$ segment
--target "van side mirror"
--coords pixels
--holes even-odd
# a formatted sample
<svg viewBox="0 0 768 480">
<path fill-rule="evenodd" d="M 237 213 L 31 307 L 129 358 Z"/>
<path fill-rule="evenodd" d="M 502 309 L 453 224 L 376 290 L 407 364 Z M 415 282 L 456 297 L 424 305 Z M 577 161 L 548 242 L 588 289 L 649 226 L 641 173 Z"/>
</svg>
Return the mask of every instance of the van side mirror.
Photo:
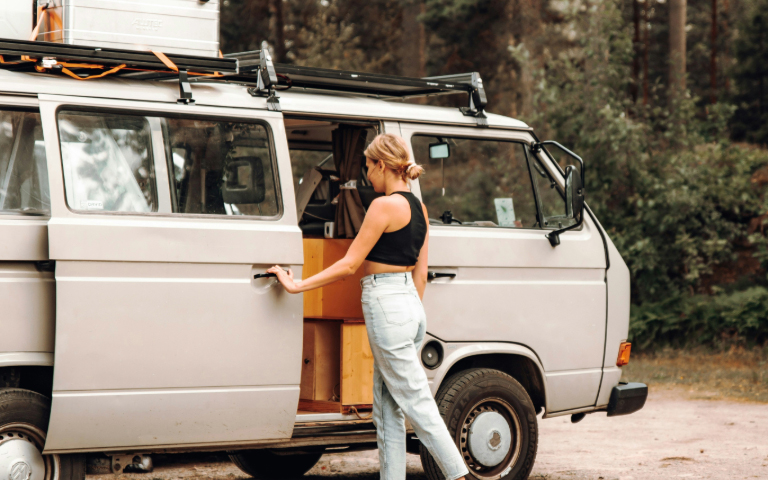
<svg viewBox="0 0 768 480">
<path fill-rule="evenodd" d="M 583 187 L 581 183 L 581 177 L 575 167 L 571 165 L 566 167 L 565 180 L 566 215 L 570 218 L 578 219 L 582 216 L 584 205 L 584 196 Z"/>
<path fill-rule="evenodd" d="M 450 157 L 450 147 L 448 143 L 444 142 L 440 142 L 436 143 L 429 144 L 429 155 L 430 159 L 444 159 Z"/>
<path fill-rule="evenodd" d="M 225 163 L 222 190 L 222 197 L 224 202 L 228 204 L 257 204 L 264 201 L 266 192 L 263 165 L 259 157 L 250 156 L 244 157 L 231 158 Z"/>
<path fill-rule="evenodd" d="M 567 165 L 564 173 L 565 181 L 565 191 L 566 217 L 578 220 L 574 224 L 551 232 L 545 235 L 553 248 L 560 244 L 560 234 L 572 229 L 577 228 L 583 224 L 584 205 L 584 198 L 585 190 L 584 186 L 585 172 L 583 159 L 556 141 L 545 141 L 533 144 L 531 150 L 535 153 L 544 152 L 552 158 L 545 147 L 550 145 L 556 147 L 563 152 L 577 161 L 581 167 L 579 171 L 574 165 Z"/>
</svg>

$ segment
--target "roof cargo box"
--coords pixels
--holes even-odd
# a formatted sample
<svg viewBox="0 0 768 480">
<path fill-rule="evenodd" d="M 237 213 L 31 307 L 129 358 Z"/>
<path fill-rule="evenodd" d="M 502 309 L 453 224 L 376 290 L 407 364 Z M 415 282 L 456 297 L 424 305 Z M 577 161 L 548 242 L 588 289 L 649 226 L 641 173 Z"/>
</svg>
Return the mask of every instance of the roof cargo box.
<svg viewBox="0 0 768 480">
<path fill-rule="evenodd" d="M 219 56 L 219 30 L 220 0 L 37 0 L 39 5 L 48 5 L 36 40 L 95 47 L 160 51 L 167 54 L 179 54 L 203 56 Z M 24 0 L 14 0 L 20 3 Z"/>
<path fill-rule="evenodd" d="M 33 0 L 0 0 L 0 38 L 5 38 L 21 40 L 28 40 L 33 28 L 33 13 L 34 9 Z"/>
</svg>

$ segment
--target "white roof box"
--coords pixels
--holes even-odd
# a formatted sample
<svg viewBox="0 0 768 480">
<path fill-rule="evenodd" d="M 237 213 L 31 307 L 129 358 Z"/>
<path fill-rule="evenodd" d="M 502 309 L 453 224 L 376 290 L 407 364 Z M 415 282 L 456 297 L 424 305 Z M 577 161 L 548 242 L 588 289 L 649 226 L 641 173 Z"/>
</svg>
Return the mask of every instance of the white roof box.
<svg viewBox="0 0 768 480">
<path fill-rule="evenodd" d="M 220 0 L 37 0 L 39 5 L 48 5 L 36 40 L 94 47 L 160 51 L 164 53 L 204 56 L 219 56 L 219 34 Z M 22 3 L 27 3 L 22 0 L 0 0 Z"/>
<path fill-rule="evenodd" d="M 33 0 L 0 0 L 0 38 L 5 38 L 21 40 L 28 40 L 33 28 L 33 13 L 34 9 Z"/>
</svg>

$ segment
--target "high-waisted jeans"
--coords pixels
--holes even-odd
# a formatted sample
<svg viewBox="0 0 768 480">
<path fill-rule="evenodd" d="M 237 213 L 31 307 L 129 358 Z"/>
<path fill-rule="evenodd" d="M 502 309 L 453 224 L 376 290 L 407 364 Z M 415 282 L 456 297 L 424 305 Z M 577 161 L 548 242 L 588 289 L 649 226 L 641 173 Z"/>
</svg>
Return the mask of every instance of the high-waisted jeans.
<svg viewBox="0 0 768 480">
<path fill-rule="evenodd" d="M 408 419 L 419 439 L 438 464 L 446 480 L 454 480 L 467 474 L 468 470 L 440 414 L 436 403 L 430 391 L 427 378 L 418 356 L 426 331 L 426 316 L 410 273 L 386 273 L 369 275 L 361 279 L 362 291 L 362 304 L 368 336 L 374 358 L 374 379 L 373 421 L 376 427 L 380 464 L 380 476 L 382 480 L 404 480 L 406 475 L 406 432 L 404 418 Z"/>
</svg>

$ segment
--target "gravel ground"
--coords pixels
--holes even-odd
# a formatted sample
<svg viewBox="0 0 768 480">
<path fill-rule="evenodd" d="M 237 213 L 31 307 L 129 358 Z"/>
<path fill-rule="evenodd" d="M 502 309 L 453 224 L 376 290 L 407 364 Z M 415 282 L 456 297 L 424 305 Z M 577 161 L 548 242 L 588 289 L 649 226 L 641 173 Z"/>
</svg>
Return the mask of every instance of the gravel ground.
<svg viewBox="0 0 768 480">
<path fill-rule="evenodd" d="M 570 417 L 561 417 L 539 421 L 540 437 L 538 453 L 531 479 L 566 480 L 594 479 L 599 480 L 619 479 L 623 480 L 687 478 L 696 479 L 768 479 L 768 404 L 740 401 L 701 399 L 701 394 L 678 388 L 652 388 L 645 409 L 630 416 L 609 418 L 604 414 L 588 415 L 580 424 L 570 424 Z M 166 480 L 202 478 L 228 480 L 249 478 L 223 457 L 214 453 L 155 456 L 154 473 L 88 476 L 88 480 Z M 366 452 L 326 455 L 302 480 L 374 480 L 378 479 L 378 458 L 376 450 Z M 408 480 L 426 480 L 418 456 L 408 455 Z"/>
</svg>

